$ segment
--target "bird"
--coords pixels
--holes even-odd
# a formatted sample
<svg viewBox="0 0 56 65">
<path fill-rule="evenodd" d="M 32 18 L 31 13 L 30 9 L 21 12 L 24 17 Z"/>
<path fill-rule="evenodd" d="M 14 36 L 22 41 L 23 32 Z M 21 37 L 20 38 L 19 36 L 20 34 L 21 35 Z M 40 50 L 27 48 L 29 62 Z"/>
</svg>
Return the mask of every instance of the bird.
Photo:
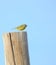
<svg viewBox="0 0 56 65">
<path fill-rule="evenodd" d="M 25 24 L 23 24 L 14 28 L 17 30 L 21 30 L 20 31 L 26 30 L 24 29 L 28 26 Z"/>
</svg>

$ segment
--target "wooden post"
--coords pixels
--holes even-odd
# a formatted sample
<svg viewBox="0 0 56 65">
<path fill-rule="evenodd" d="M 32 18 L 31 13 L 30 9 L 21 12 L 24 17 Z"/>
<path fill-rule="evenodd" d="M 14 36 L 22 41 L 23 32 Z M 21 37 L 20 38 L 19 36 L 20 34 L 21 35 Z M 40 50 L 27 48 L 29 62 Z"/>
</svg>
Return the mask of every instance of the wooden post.
<svg viewBox="0 0 56 65">
<path fill-rule="evenodd" d="M 12 33 L 7 33 L 3 34 L 3 39 L 4 45 L 5 59 L 5 65 L 30 65 L 29 60 L 28 48 L 27 37 L 27 32 L 10 32 Z"/>
</svg>

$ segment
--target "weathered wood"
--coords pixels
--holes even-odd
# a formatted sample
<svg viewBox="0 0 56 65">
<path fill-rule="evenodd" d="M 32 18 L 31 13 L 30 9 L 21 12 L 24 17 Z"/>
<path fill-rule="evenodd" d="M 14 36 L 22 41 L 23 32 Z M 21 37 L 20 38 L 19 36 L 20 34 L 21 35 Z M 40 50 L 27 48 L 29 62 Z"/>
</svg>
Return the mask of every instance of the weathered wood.
<svg viewBox="0 0 56 65">
<path fill-rule="evenodd" d="M 30 65 L 29 60 L 28 48 L 27 37 L 27 33 L 25 32 L 13 32 L 11 33 L 7 33 L 3 34 L 3 38 L 4 46 L 5 58 L 5 62 L 6 64 L 4 65 Z"/>
</svg>

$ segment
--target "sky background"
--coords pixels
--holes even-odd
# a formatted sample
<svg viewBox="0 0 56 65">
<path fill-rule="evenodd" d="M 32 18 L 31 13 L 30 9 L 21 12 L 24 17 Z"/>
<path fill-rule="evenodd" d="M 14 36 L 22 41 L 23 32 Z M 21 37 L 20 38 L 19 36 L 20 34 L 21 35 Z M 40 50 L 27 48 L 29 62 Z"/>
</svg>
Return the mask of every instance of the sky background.
<svg viewBox="0 0 56 65">
<path fill-rule="evenodd" d="M 17 30 L 13 30 L 11 29 L 21 24 L 26 23 L 28 26 L 26 30 L 28 35 L 28 41 L 29 51 L 30 61 L 30 65 L 56 65 L 56 0 L 0 0 L 0 65 L 5 65 L 4 50 L 2 36 L 3 33 L 8 32 L 14 32 Z"/>
</svg>

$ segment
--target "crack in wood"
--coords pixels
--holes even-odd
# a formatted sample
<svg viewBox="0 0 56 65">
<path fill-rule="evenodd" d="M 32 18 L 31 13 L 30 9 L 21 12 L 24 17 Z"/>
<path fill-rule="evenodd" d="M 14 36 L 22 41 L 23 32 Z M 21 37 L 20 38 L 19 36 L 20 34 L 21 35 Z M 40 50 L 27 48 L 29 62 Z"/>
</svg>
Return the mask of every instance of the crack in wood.
<svg viewBox="0 0 56 65">
<path fill-rule="evenodd" d="M 14 53 L 13 46 L 12 42 L 11 33 L 9 33 L 11 45 L 12 52 L 13 56 L 12 54 L 13 57 L 14 65 L 16 65 Z"/>
</svg>

